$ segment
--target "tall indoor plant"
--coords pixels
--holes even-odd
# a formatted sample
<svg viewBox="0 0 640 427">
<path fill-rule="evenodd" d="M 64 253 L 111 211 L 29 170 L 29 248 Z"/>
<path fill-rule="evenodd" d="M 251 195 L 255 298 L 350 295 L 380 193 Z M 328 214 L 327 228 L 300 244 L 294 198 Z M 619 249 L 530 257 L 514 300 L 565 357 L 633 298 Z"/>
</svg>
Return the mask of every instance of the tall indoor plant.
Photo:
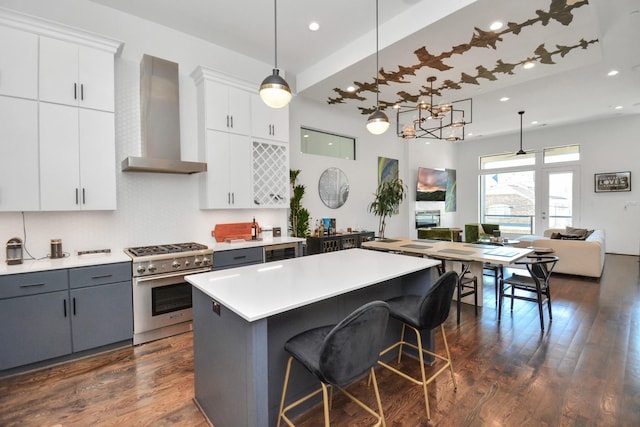
<svg viewBox="0 0 640 427">
<path fill-rule="evenodd" d="M 301 184 L 296 184 L 297 178 L 301 171 L 302 170 L 290 170 L 291 197 L 290 198 L 289 229 L 292 237 L 306 237 L 310 235 L 309 226 L 309 213 L 306 208 L 303 208 L 301 202 L 305 192 L 305 186 Z"/>
<path fill-rule="evenodd" d="M 406 194 L 405 187 L 402 180 L 398 178 L 393 178 L 392 180 L 384 181 L 379 184 L 376 191 L 374 200 L 369 206 L 369 211 L 379 217 L 379 237 L 384 239 L 384 233 L 386 225 L 386 218 L 391 216 L 397 213 L 398 206 L 404 199 Z"/>
</svg>

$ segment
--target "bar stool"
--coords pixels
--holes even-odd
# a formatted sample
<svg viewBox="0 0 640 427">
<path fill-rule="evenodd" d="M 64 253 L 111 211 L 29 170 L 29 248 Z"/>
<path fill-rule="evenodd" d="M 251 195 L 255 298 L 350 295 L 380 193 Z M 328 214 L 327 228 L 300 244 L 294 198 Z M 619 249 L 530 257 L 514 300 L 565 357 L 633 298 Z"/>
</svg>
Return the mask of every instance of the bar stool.
<svg viewBox="0 0 640 427">
<path fill-rule="evenodd" d="M 461 263 L 461 271 L 459 275 L 459 280 L 457 288 L 457 324 L 460 324 L 461 298 L 472 295 L 474 296 L 474 305 L 475 317 L 478 313 L 478 280 L 475 275 L 471 276 L 470 266 L 472 261 L 459 259 L 457 261 Z"/>
<path fill-rule="evenodd" d="M 427 418 L 430 419 L 430 411 L 428 399 L 427 385 L 449 367 L 455 391 L 457 387 L 450 353 L 446 338 L 445 330 L 443 325 L 449 314 L 453 295 L 459 280 L 457 273 L 453 271 L 448 271 L 442 275 L 430 289 L 423 295 L 406 295 L 386 300 L 390 308 L 390 316 L 402 322 L 402 328 L 400 340 L 381 352 L 380 357 L 399 346 L 398 363 L 400 363 L 404 345 L 417 351 L 421 370 L 421 379 L 417 379 L 382 361 L 378 361 L 379 365 L 399 375 L 417 385 L 421 385 L 423 389 Z M 440 325 L 446 356 L 424 349 L 422 345 L 420 330 L 433 330 Z M 447 363 L 427 379 L 425 372 L 424 353 Z M 416 335 L 417 345 L 405 340 L 405 330 L 408 326 Z"/>
<path fill-rule="evenodd" d="M 286 369 L 278 420 L 278 427 L 283 419 L 288 426 L 295 426 L 285 413 L 316 395 L 323 392 L 324 422 L 325 427 L 330 425 L 328 388 L 335 387 L 366 411 L 377 419 L 375 426 L 386 426 L 374 369 L 383 345 L 389 314 L 389 305 L 382 301 L 373 301 L 358 308 L 336 325 L 325 326 L 305 331 L 289 339 L 285 344 L 285 349 L 290 355 Z M 299 362 L 320 381 L 321 387 L 285 407 L 286 394 L 292 363 L 295 358 Z M 343 388 L 368 372 L 372 381 L 379 413 L 376 412 Z"/>
</svg>

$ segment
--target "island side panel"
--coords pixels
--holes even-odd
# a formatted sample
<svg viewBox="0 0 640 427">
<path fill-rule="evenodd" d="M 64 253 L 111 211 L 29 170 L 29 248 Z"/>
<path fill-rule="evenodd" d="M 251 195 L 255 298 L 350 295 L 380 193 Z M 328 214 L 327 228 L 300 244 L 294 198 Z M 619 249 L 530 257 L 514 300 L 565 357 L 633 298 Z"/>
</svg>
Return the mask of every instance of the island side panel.
<svg viewBox="0 0 640 427">
<path fill-rule="evenodd" d="M 220 316 L 213 311 L 213 300 L 197 288 L 192 287 L 193 302 L 194 366 L 195 401 L 213 425 L 218 426 L 232 425 L 237 426 L 268 426 L 266 378 L 267 361 L 266 348 L 266 320 L 250 323 L 243 319 L 224 307 L 220 307 Z"/>
</svg>

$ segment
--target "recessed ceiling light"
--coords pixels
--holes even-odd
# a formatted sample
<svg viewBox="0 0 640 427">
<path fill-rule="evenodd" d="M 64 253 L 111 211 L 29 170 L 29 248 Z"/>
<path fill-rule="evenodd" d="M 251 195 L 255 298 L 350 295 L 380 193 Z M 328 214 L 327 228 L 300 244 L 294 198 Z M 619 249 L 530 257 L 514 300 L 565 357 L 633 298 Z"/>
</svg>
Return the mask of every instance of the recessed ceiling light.
<svg viewBox="0 0 640 427">
<path fill-rule="evenodd" d="M 466 135 L 469 136 L 473 136 L 473 133 L 470 132 Z"/>
<path fill-rule="evenodd" d="M 609 71 L 607 75 L 610 76 L 614 76 L 618 74 L 619 73 L 618 70 L 613 70 Z"/>
<path fill-rule="evenodd" d="M 499 101 L 503 102 L 507 101 L 511 98 L 507 97 L 503 97 L 499 99 L 501 100 Z"/>
<path fill-rule="evenodd" d="M 623 108 L 623 106 L 619 105 L 614 108 L 617 110 L 619 110 Z"/>
<path fill-rule="evenodd" d="M 531 124 L 534 125 L 538 124 L 540 122 L 536 121 L 532 121 Z"/>
<path fill-rule="evenodd" d="M 354 92 L 356 90 L 354 86 L 349 86 L 348 88 L 347 86 L 347 91 L 350 92 Z"/>
<path fill-rule="evenodd" d="M 490 26 L 490 30 L 495 31 L 496 31 L 502 28 L 504 24 L 503 23 L 499 21 L 494 21 Z"/>
<path fill-rule="evenodd" d="M 308 27 L 310 31 L 317 31 L 320 27 L 319 23 L 315 22 L 311 22 Z"/>
<path fill-rule="evenodd" d="M 536 66 L 534 61 L 527 61 L 523 64 L 523 68 L 526 69 L 530 69 Z"/>
</svg>

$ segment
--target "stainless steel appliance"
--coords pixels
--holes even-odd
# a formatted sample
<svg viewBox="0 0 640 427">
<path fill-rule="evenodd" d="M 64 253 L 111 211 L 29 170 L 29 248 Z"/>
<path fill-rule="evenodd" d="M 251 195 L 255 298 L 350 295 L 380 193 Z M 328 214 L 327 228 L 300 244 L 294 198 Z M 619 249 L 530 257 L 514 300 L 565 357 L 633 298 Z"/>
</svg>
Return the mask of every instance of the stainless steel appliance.
<svg viewBox="0 0 640 427">
<path fill-rule="evenodd" d="M 143 343 L 192 330 L 192 308 L 191 285 L 184 280 L 184 276 L 211 270 L 213 250 L 204 245 L 191 242 L 187 243 L 171 244 L 126 248 L 125 252 L 132 258 L 133 288 L 134 345 Z"/>
<path fill-rule="evenodd" d="M 6 245 L 6 263 L 9 265 L 22 264 L 23 260 L 23 241 L 19 238 L 16 237 L 9 240 Z"/>
</svg>

